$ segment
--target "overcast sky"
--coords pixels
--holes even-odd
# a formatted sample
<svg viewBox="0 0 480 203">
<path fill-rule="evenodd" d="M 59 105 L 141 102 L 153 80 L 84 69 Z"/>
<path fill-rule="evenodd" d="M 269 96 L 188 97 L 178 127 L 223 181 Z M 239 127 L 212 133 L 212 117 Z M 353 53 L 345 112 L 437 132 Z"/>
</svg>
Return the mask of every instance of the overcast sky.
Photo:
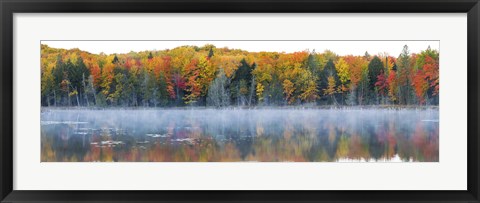
<svg viewBox="0 0 480 203">
<path fill-rule="evenodd" d="M 97 54 L 102 52 L 106 54 L 136 52 L 150 50 L 158 50 L 171 49 L 179 46 L 190 45 L 202 46 L 206 44 L 212 44 L 218 47 L 226 47 L 230 48 L 241 49 L 252 52 L 266 51 L 285 52 L 289 53 L 306 50 L 315 50 L 318 54 L 328 49 L 340 55 L 364 55 L 366 50 L 372 55 L 385 52 L 392 56 L 398 56 L 402 50 L 404 45 L 408 45 L 410 53 L 417 53 L 428 48 L 428 46 L 439 51 L 440 41 L 43 41 L 40 43 L 56 48 L 70 49 L 75 48 L 92 53 Z"/>
</svg>

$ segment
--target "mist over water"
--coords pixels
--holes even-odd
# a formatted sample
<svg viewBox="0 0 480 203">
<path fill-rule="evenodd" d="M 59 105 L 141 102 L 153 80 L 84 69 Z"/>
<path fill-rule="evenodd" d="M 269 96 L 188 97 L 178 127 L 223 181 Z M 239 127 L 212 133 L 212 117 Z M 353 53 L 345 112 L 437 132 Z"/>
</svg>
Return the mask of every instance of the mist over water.
<svg viewBox="0 0 480 203">
<path fill-rule="evenodd" d="M 437 109 L 416 110 L 412 109 L 397 110 L 389 109 L 237 109 L 160 109 L 105 110 L 44 109 L 41 115 L 41 161 L 47 162 L 79 161 L 164 162 L 195 162 L 200 161 L 221 162 L 254 161 L 269 162 L 288 161 L 311 162 L 361 161 L 401 161 L 434 162 L 439 161 L 439 113 Z"/>
</svg>

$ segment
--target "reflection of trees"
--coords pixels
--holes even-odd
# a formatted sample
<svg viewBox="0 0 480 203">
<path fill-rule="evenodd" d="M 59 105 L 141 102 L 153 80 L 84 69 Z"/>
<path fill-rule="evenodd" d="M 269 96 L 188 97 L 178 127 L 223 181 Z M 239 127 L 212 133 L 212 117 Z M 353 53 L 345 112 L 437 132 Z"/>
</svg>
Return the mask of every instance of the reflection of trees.
<svg viewBox="0 0 480 203">
<path fill-rule="evenodd" d="M 339 159 L 343 158 L 348 157 L 349 151 L 349 137 L 348 137 L 344 134 L 340 135 L 340 136 L 337 148 L 336 155 L 335 159 Z"/>
<path fill-rule="evenodd" d="M 41 143 L 42 161 L 124 161 L 130 162 L 145 161 L 163 162 L 200 161 L 322 161 L 355 160 L 390 160 L 398 155 L 402 160 L 425 161 L 439 161 L 438 123 L 401 119 L 402 113 L 386 114 L 380 117 L 370 116 L 358 116 L 350 118 L 349 112 L 337 114 L 324 114 L 320 116 L 316 113 L 297 114 L 293 111 L 281 117 L 267 115 L 246 117 L 243 113 L 230 113 L 217 117 L 206 117 L 192 114 L 185 118 L 168 119 L 168 115 L 159 114 L 152 117 L 154 121 L 138 118 L 144 123 L 130 122 L 119 122 L 112 118 L 94 121 L 88 135 L 74 134 L 78 126 L 65 124 L 42 126 Z M 101 145 L 102 141 L 121 141 L 123 144 Z M 155 133 L 163 136 L 153 137 L 145 135 L 149 133 Z"/>
<path fill-rule="evenodd" d="M 52 161 L 56 161 L 56 159 L 55 148 L 52 147 L 53 139 L 52 137 L 47 136 L 45 132 L 43 131 L 42 130 L 41 137 L 41 161 L 46 162 Z"/>
<path fill-rule="evenodd" d="M 42 129 L 42 161 L 51 161 L 55 160 L 62 161 L 82 161 L 84 156 L 87 151 L 85 147 L 85 141 L 83 135 L 73 135 L 73 126 L 65 124 L 61 124 L 57 125 L 53 125 L 41 126 L 47 129 Z M 51 135 L 46 132 L 54 132 L 55 134 Z"/>
<path fill-rule="evenodd" d="M 371 125 L 370 125 L 366 127 L 367 132 L 366 136 L 368 137 L 369 154 L 374 160 L 378 160 L 383 158 L 387 158 L 385 153 L 387 148 L 388 143 L 386 143 L 386 130 L 384 129 L 384 125 L 379 125 L 377 129 L 376 129 Z"/>
</svg>

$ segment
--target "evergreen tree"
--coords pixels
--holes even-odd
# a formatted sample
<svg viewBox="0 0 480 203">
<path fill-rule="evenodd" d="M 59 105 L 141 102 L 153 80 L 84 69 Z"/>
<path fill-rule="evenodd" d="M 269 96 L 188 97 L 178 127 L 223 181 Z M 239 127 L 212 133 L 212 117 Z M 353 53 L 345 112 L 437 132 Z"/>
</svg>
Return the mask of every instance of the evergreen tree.
<svg viewBox="0 0 480 203">
<path fill-rule="evenodd" d="M 319 70 L 319 66 L 317 62 L 315 50 L 313 50 L 312 53 L 310 53 L 307 59 L 307 68 L 313 75 L 317 75 Z"/>
<path fill-rule="evenodd" d="M 398 96 L 399 104 L 406 105 L 412 104 L 414 99 L 415 99 L 414 92 L 412 86 L 411 72 L 410 57 L 410 53 L 407 45 L 405 45 L 400 55 L 397 60 L 397 69 L 398 92 Z"/>
<path fill-rule="evenodd" d="M 375 85 L 377 81 L 378 75 L 380 75 L 381 72 L 383 68 L 383 64 L 381 60 L 376 55 L 370 62 L 368 66 L 368 70 L 369 88 L 371 96 L 369 97 L 370 103 L 377 103 L 378 101 L 378 92 Z"/>
<path fill-rule="evenodd" d="M 54 67 L 53 72 L 53 76 L 55 85 L 54 86 L 52 91 L 54 95 L 54 106 L 61 105 L 62 105 L 63 96 L 64 96 L 60 90 L 61 90 L 61 85 L 65 75 L 65 66 L 62 59 L 61 55 L 59 54 L 57 57 L 55 69 Z"/>
<path fill-rule="evenodd" d="M 210 58 L 214 56 L 213 48 L 211 47 L 210 47 L 208 55 L 208 58 Z"/>
<path fill-rule="evenodd" d="M 115 53 L 114 59 L 112 61 L 113 64 L 115 64 L 119 62 L 119 60 L 116 54 Z"/>
<path fill-rule="evenodd" d="M 319 92 L 321 93 L 321 97 L 324 96 L 328 95 L 329 96 L 323 98 L 330 98 L 329 101 L 329 105 L 335 102 L 340 98 L 336 98 L 338 95 L 336 90 L 338 85 L 340 84 L 338 74 L 334 63 L 332 59 L 329 59 L 322 71 L 320 79 Z"/>
<path fill-rule="evenodd" d="M 233 104 L 240 105 L 246 105 L 248 100 L 247 98 L 250 91 L 249 90 L 251 85 L 252 77 L 252 69 L 247 63 L 244 58 L 240 61 L 240 65 L 234 74 L 231 81 L 230 90 L 231 95 Z"/>
</svg>

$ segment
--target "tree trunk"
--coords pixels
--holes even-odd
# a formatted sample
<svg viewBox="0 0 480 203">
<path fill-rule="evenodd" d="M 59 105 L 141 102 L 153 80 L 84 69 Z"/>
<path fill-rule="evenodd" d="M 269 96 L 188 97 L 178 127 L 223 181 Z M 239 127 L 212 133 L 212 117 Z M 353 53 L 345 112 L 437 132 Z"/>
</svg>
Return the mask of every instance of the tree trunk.
<svg viewBox="0 0 480 203">
<path fill-rule="evenodd" d="M 80 106 L 79 99 L 79 93 L 78 88 L 76 88 L 77 92 L 76 97 L 77 102 L 77 106 Z"/>
<path fill-rule="evenodd" d="M 71 98 L 70 91 L 70 87 L 68 87 L 70 85 L 67 85 L 67 93 L 68 95 L 67 94 L 68 98 L 68 102 L 67 106 L 70 106 L 71 104 L 71 100 L 70 96 Z"/>
<path fill-rule="evenodd" d="M 252 105 L 252 98 L 256 88 L 255 85 L 255 76 L 253 76 L 252 79 L 251 84 L 249 97 L 248 104 L 249 106 Z"/>
<path fill-rule="evenodd" d="M 56 102 L 57 104 L 56 99 L 57 101 L 55 89 L 53 90 L 54 98 L 54 105 L 56 108 Z"/>
<path fill-rule="evenodd" d="M 85 79 L 85 75 L 83 72 L 82 76 L 83 90 L 84 90 L 83 94 L 85 101 L 86 99 L 87 106 L 89 106 L 88 96 L 87 91 L 88 88 L 86 86 Z"/>
</svg>

